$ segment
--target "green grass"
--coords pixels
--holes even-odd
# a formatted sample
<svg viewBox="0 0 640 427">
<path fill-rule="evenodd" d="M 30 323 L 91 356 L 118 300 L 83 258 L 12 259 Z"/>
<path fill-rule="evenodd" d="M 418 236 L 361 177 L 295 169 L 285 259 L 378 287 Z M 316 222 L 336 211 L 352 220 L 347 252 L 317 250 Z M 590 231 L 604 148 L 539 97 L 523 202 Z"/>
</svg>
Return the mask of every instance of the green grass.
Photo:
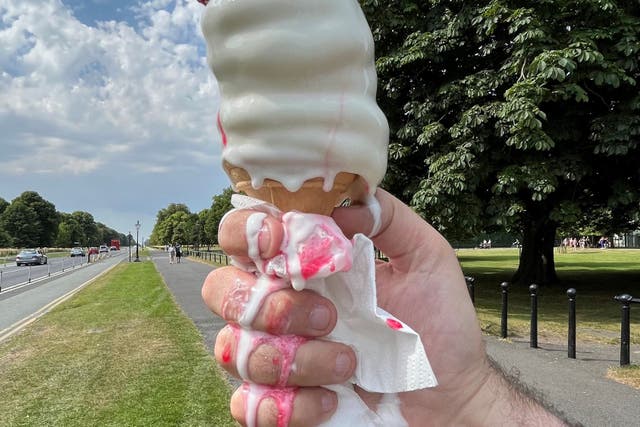
<svg viewBox="0 0 640 427">
<path fill-rule="evenodd" d="M 612 300 L 615 295 L 626 293 L 640 297 L 640 250 L 611 249 L 607 250 L 592 249 L 555 253 L 555 260 L 560 283 L 539 289 L 539 337 L 551 341 L 566 342 L 568 301 L 566 290 L 572 286 L 577 292 L 577 337 L 579 341 L 588 342 L 614 344 L 619 342 L 620 328 L 620 304 Z M 518 264 L 518 249 L 458 250 L 458 256 L 464 272 L 476 278 L 475 294 L 477 311 L 483 330 L 489 334 L 500 335 L 501 296 L 500 282 L 509 281 Z M 530 300 L 528 289 L 523 286 L 511 286 L 509 293 L 509 334 L 513 336 L 529 336 Z M 640 306 L 634 305 L 631 311 L 631 343 L 640 343 Z"/>
<path fill-rule="evenodd" d="M 151 262 L 122 264 L 15 336 L 0 344 L 0 416 L 3 426 L 84 426 L 90 425 L 111 426 L 235 426 L 228 409 L 231 388 L 202 344 L 202 340 L 192 323 L 181 313 Z"/>
</svg>

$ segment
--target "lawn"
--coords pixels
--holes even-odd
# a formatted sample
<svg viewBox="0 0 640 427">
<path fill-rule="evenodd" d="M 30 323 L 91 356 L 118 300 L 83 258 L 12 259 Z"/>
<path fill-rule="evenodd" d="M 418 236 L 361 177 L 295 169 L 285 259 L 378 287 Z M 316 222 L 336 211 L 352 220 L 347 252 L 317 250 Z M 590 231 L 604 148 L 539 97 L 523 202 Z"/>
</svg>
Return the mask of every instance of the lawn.
<svg viewBox="0 0 640 427">
<path fill-rule="evenodd" d="M 640 297 L 640 250 L 614 249 L 603 250 L 587 249 L 554 254 L 560 283 L 539 289 L 539 338 L 566 343 L 568 300 L 566 293 L 568 288 L 576 288 L 577 337 L 578 341 L 613 344 L 619 344 L 621 308 L 612 298 L 618 294 L 627 293 Z M 458 250 L 458 256 L 464 272 L 476 279 L 475 294 L 477 313 L 484 331 L 494 335 L 500 335 L 501 296 L 500 283 L 508 281 L 518 266 L 518 249 Z M 511 286 L 509 293 L 509 334 L 513 336 L 529 336 L 530 299 L 528 289 L 523 286 Z M 631 333 L 632 343 L 640 343 L 640 305 L 634 305 L 631 311 Z"/>
<path fill-rule="evenodd" d="M 112 426 L 236 426 L 228 411 L 230 388 L 223 375 L 205 348 L 195 327 L 176 306 L 168 290 L 150 261 L 121 265 L 13 337 L 0 344 L 0 412 L 3 426 L 85 426 L 89 425 Z"/>
</svg>

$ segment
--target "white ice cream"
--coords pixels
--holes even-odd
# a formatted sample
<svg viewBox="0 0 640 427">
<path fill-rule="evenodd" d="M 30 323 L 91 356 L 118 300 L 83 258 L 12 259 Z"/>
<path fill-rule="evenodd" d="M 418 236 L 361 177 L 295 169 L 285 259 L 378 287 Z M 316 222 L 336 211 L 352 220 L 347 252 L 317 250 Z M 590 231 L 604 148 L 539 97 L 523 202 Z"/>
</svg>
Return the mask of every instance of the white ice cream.
<svg viewBox="0 0 640 427">
<path fill-rule="evenodd" d="M 308 179 L 323 177 L 325 190 L 330 189 L 338 172 L 352 172 L 364 178 L 370 193 L 374 192 L 386 172 L 388 137 L 388 125 L 384 115 L 375 102 L 377 80 L 375 71 L 373 38 L 363 13 L 356 0 L 210 0 L 203 17 L 202 26 L 208 48 L 208 62 L 219 83 L 221 98 L 218 124 L 223 144 L 223 160 L 248 172 L 256 189 L 268 178 L 280 182 L 290 191 L 295 191 Z"/>
</svg>

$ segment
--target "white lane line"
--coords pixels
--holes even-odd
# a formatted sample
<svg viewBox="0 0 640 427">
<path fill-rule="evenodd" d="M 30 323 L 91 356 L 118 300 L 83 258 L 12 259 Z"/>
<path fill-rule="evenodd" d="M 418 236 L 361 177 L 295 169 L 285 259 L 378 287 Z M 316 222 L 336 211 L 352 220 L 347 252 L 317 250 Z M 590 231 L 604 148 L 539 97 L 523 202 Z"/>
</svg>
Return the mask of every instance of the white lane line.
<svg viewBox="0 0 640 427">
<path fill-rule="evenodd" d="M 21 330 L 61 303 L 67 300 L 83 288 L 107 273 L 120 264 L 121 263 L 117 263 L 63 295 L 50 302 L 35 312 L 1 331 L 0 332 L 0 342 L 13 335 Z"/>
</svg>

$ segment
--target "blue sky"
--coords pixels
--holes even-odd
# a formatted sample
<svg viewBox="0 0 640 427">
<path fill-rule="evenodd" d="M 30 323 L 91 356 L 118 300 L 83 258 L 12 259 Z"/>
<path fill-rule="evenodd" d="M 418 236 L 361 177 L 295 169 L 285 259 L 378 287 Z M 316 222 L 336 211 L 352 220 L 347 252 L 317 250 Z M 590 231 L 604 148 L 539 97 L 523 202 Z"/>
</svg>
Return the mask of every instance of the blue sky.
<svg viewBox="0 0 640 427">
<path fill-rule="evenodd" d="M 220 166 L 220 145 L 215 123 L 218 100 L 217 83 L 206 65 L 206 52 L 199 25 L 204 7 L 195 0 L 151 0 L 147 1 L 93 0 L 0 0 L 0 167 L 0 197 L 10 201 L 26 190 L 36 191 L 63 212 L 88 211 L 98 220 L 123 233 L 130 231 L 137 220 L 142 221 L 141 236 L 148 236 L 153 228 L 156 213 L 170 203 L 186 203 L 194 213 L 210 206 L 212 197 L 230 185 Z"/>
</svg>

